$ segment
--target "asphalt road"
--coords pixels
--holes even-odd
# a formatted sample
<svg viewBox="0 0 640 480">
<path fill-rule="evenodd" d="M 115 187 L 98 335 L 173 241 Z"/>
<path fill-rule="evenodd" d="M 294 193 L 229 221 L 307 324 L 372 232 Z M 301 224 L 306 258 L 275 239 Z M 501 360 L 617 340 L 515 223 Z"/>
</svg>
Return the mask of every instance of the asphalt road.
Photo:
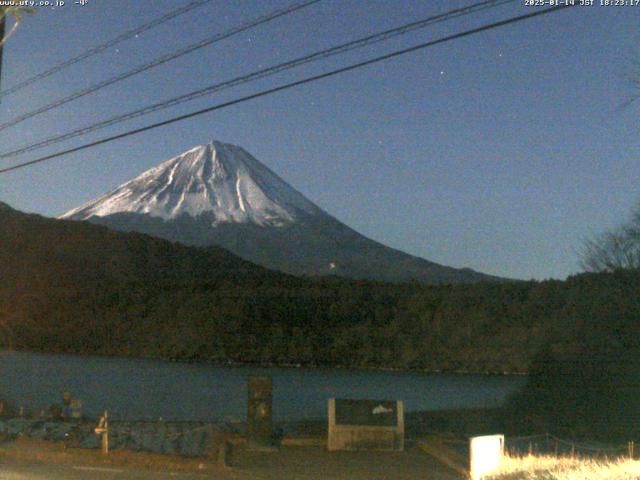
<svg viewBox="0 0 640 480">
<path fill-rule="evenodd" d="M 6 455 L 0 457 L 0 480 L 163 480 L 201 480 L 205 479 L 226 480 L 396 480 L 460 480 L 460 475 L 417 448 L 411 448 L 404 452 L 327 452 L 322 446 L 298 447 L 284 447 L 272 452 L 250 451 L 242 447 L 235 448 L 233 467 L 225 470 L 213 468 L 197 471 L 170 471 L 171 466 L 158 464 L 156 468 L 147 469 L 143 466 L 122 465 L 114 464 L 100 465 L 89 461 L 78 454 L 77 462 L 64 453 L 64 461 L 42 461 L 29 458 Z"/>
<path fill-rule="evenodd" d="M 197 480 L 217 478 L 221 479 L 234 478 L 232 476 L 204 473 L 164 472 L 113 467 L 101 467 L 74 465 L 63 465 L 47 464 L 9 459 L 3 459 L 0 468 L 0 480 L 122 480 L 126 479 L 137 480 L 170 480 Z"/>
</svg>

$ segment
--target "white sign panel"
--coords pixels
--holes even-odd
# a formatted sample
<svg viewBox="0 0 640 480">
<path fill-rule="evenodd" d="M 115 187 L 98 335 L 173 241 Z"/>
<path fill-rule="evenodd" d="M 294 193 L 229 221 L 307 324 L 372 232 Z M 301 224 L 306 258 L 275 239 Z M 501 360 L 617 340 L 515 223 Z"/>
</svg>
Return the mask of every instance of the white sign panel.
<svg viewBox="0 0 640 480">
<path fill-rule="evenodd" d="M 492 435 L 490 436 L 484 436 L 474 437 L 470 439 L 470 475 L 472 480 L 480 480 L 499 469 L 504 451 L 504 435 Z"/>
</svg>

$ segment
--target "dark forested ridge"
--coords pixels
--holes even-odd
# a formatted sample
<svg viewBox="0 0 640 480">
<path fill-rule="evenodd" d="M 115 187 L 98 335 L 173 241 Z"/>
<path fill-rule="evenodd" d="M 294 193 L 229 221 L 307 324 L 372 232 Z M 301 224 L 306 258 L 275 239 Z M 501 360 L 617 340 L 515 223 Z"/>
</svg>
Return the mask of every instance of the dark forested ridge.
<svg viewBox="0 0 640 480">
<path fill-rule="evenodd" d="M 174 359 L 485 372 L 524 372 L 544 345 L 552 345 L 556 354 L 585 349 L 590 342 L 616 349 L 630 336 L 638 337 L 640 322 L 640 275 L 635 272 L 579 275 L 564 281 L 481 283 L 466 285 L 423 286 L 416 283 L 399 285 L 337 278 L 301 278 L 273 272 L 244 261 L 221 249 L 188 247 L 136 233 L 120 233 L 87 223 L 56 220 L 20 213 L 0 203 L 0 332 L 3 345 L 30 350 L 170 358 Z"/>
<path fill-rule="evenodd" d="M 485 281 L 504 281 L 505 279 L 480 273 L 467 268 L 458 269 L 442 265 L 387 247 L 364 236 L 329 215 L 312 216 L 299 214 L 295 222 L 274 226 L 257 225 L 253 223 L 217 222 L 214 214 L 202 214 L 195 218 L 185 213 L 170 221 L 144 214 L 118 213 L 101 217 L 90 217 L 91 222 L 124 232 L 138 232 L 192 246 L 219 246 L 247 260 L 270 269 L 296 275 L 318 276 L 332 274 L 347 278 L 399 283 L 415 280 L 425 284 L 469 283 Z"/>
</svg>

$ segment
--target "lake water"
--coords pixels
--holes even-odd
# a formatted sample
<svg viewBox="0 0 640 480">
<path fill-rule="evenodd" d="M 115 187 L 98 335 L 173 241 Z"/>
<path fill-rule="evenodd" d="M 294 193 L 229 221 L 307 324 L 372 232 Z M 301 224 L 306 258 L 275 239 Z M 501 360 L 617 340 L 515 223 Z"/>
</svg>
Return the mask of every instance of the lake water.
<svg viewBox="0 0 640 480">
<path fill-rule="evenodd" d="M 206 364 L 185 364 L 154 360 L 25 353 L 0 351 L 0 397 L 13 406 L 23 405 L 29 410 L 35 412 L 61 402 L 63 390 L 69 390 L 73 397 L 83 399 L 85 414 L 96 418 L 105 408 L 114 419 L 156 420 L 243 421 L 246 415 L 247 376 L 253 374 L 273 376 L 273 407 L 275 420 L 294 420 L 326 417 L 327 399 L 331 397 L 359 399 L 399 399 L 404 401 L 406 411 L 467 407 L 488 407 L 500 405 L 508 395 L 524 384 L 525 377 L 513 377 L 324 369 L 213 366 Z"/>
</svg>

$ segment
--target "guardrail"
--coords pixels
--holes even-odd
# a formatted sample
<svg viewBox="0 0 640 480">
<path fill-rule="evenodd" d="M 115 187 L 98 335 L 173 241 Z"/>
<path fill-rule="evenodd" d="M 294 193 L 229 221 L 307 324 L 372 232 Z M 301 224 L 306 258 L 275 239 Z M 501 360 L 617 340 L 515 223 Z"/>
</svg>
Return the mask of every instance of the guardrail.
<svg viewBox="0 0 640 480">
<path fill-rule="evenodd" d="M 242 425 L 223 423 L 148 421 L 115 421 L 110 419 L 108 423 L 108 450 L 117 450 L 143 451 L 188 456 L 206 456 L 221 434 L 232 434 L 242 431 Z M 104 424 L 98 427 L 100 431 L 96 432 L 96 422 L 92 420 L 75 422 L 57 421 L 42 419 L 13 418 L 0 420 L 0 436 L 13 437 L 20 435 L 54 441 L 63 441 L 71 448 L 104 448 L 103 442 L 105 430 Z"/>
</svg>

